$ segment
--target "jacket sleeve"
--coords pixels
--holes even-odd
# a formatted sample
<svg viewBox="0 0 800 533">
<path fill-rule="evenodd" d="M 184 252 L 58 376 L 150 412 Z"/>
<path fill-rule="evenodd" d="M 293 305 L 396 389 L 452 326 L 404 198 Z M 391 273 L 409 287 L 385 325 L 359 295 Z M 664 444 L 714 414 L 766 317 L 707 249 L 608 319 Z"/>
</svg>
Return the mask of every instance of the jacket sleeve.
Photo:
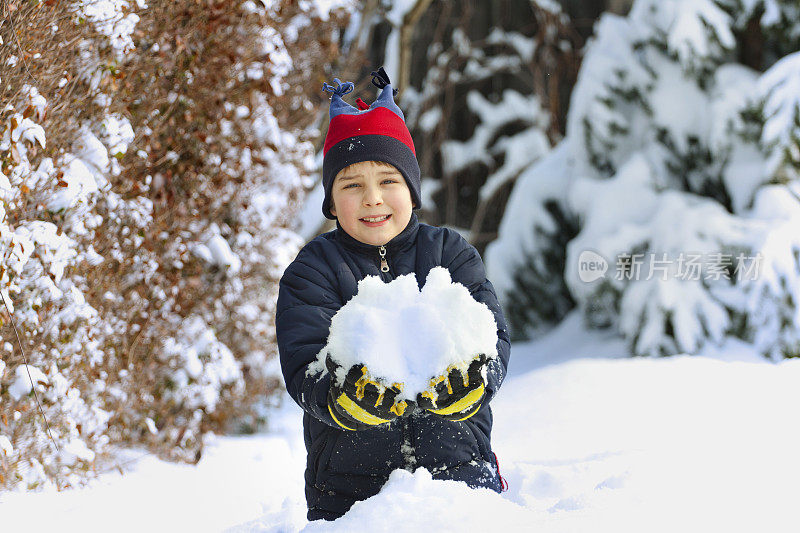
<svg viewBox="0 0 800 533">
<path fill-rule="evenodd" d="M 445 248 L 454 250 L 453 254 L 445 254 L 443 258 L 446 262 L 444 266 L 450 271 L 452 280 L 465 286 L 476 301 L 483 303 L 490 309 L 494 316 L 497 326 L 497 358 L 490 359 L 487 365 L 487 374 L 486 395 L 482 407 L 488 404 L 499 389 L 506 375 L 510 356 L 510 340 L 507 324 L 494 289 L 491 283 L 486 277 L 484 265 L 478 251 L 458 234 L 452 231 L 451 239 L 456 240 L 449 246 L 445 243 Z"/>
<path fill-rule="evenodd" d="M 334 427 L 339 427 L 330 416 L 327 405 L 327 396 L 330 384 L 330 377 L 324 366 L 318 369 L 313 364 L 317 355 L 326 344 L 332 317 L 342 305 L 333 283 L 320 270 L 304 262 L 298 257 L 286 270 L 280 281 L 275 325 L 282 372 L 288 393 L 304 410 L 317 419 Z"/>
</svg>

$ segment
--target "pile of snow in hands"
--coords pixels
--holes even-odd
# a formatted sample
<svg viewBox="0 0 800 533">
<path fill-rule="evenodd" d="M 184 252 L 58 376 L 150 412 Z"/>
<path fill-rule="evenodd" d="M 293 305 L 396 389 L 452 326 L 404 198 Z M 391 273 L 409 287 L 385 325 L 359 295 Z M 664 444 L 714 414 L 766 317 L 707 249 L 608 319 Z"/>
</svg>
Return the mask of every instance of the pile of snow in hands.
<svg viewBox="0 0 800 533">
<path fill-rule="evenodd" d="M 333 316 L 327 343 L 318 356 L 316 368 L 322 370 L 327 353 L 340 365 L 337 381 L 341 382 L 348 369 L 357 364 L 364 364 L 372 378 L 389 385 L 393 383 L 404 383 L 400 398 L 412 399 L 428 388 L 430 379 L 443 374 L 452 364 L 465 369 L 476 355 L 483 354 L 490 358 L 496 357 L 497 327 L 492 313 L 487 306 L 474 300 L 465 286 L 451 280 L 449 270 L 436 266 L 428 275 L 424 286 L 420 291 L 414 274 L 403 275 L 386 284 L 377 276 L 369 276 L 358 282 L 358 293 Z"/>
</svg>

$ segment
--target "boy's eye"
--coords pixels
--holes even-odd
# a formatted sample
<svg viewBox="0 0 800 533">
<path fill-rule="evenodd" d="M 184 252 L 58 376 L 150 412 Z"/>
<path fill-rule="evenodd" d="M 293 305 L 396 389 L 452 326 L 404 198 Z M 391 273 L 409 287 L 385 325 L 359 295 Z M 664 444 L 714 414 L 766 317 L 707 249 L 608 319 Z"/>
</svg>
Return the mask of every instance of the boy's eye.
<svg viewBox="0 0 800 533">
<path fill-rule="evenodd" d="M 393 178 L 388 178 L 384 180 L 383 179 L 383 183 L 397 183 L 397 180 Z"/>
</svg>

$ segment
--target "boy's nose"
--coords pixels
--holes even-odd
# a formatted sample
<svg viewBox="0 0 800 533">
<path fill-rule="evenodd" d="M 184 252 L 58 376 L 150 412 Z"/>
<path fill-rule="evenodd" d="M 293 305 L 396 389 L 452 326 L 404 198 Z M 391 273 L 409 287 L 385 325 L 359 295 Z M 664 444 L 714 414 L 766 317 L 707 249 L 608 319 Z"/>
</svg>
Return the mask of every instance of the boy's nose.
<svg viewBox="0 0 800 533">
<path fill-rule="evenodd" d="M 367 188 L 364 194 L 363 202 L 365 206 L 371 206 L 378 205 L 382 204 L 382 197 L 378 188 Z"/>
</svg>

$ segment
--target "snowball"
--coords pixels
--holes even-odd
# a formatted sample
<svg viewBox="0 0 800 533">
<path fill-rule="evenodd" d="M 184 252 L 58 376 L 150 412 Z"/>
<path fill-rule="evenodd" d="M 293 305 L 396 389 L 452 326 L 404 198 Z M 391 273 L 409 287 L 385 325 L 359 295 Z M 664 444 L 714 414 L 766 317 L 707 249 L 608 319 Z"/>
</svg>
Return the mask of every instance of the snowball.
<svg viewBox="0 0 800 533">
<path fill-rule="evenodd" d="M 436 267 L 430 271 L 423 289 L 419 290 L 414 274 L 403 275 L 386 284 L 377 276 L 368 276 L 359 282 L 357 295 L 341 308 L 332 319 L 327 345 L 319 354 L 320 362 L 329 354 L 342 368 L 342 374 L 353 365 L 365 364 L 371 376 L 389 385 L 396 382 L 404 384 L 402 396 L 409 399 L 428 388 L 430 379 L 443 374 L 450 365 L 465 367 L 478 353 L 496 358 L 497 326 L 492 313 L 487 306 L 474 300 L 465 286 L 452 281 L 448 269 Z"/>
</svg>

